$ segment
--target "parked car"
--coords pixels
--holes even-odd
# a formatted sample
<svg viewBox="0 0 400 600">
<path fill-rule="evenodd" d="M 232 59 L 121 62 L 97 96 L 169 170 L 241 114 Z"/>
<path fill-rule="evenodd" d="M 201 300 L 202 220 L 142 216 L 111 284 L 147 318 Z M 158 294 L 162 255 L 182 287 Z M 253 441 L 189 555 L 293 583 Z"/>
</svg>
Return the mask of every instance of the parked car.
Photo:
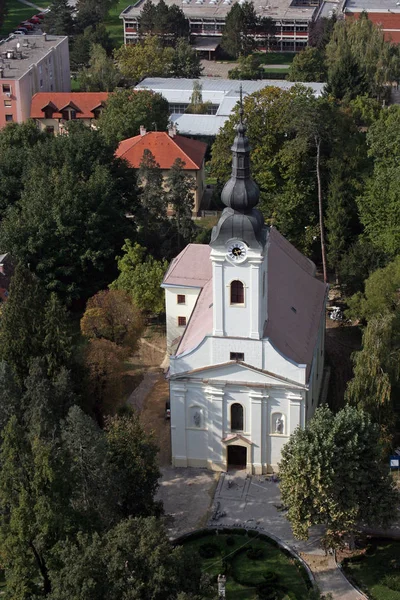
<svg viewBox="0 0 400 600">
<path fill-rule="evenodd" d="M 42 20 L 44 19 L 46 15 L 44 14 L 46 13 L 39 13 L 35 15 L 34 16 L 34 17 L 39 19 Z"/>
<path fill-rule="evenodd" d="M 170 403 L 168 400 L 165 404 L 165 419 L 170 419 L 171 415 L 170 407 Z"/>
<path fill-rule="evenodd" d="M 29 32 L 28 31 L 27 29 L 23 27 L 19 27 L 16 31 L 15 33 L 18 32 L 20 32 L 25 35 Z"/>
<path fill-rule="evenodd" d="M 17 30 L 13 32 L 13 34 L 19 36 L 26 35 L 25 33 L 19 30 Z"/>
<path fill-rule="evenodd" d="M 41 19 L 40 19 L 37 17 L 33 17 L 29 19 L 29 22 L 33 24 L 37 25 L 41 24 Z"/>
<path fill-rule="evenodd" d="M 19 24 L 19 28 L 23 28 L 28 30 L 30 31 L 34 29 L 34 25 L 32 23 L 26 22 L 22 22 Z"/>
</svg>

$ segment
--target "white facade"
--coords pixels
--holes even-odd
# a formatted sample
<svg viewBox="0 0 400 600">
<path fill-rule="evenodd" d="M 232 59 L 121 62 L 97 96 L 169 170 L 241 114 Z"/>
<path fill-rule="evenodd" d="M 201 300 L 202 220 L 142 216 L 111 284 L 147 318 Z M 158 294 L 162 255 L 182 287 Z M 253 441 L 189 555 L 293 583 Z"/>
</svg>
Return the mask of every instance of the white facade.
<svg viewBox="0 0 400 600">
<path fill-rule="evenodd" d="M 235 264 L 226 253 L 213 249 L 210 254 L 212 269 L 211 281 L 201 289 L 168 286 L 168 273 L 165 281 L 167 321 L 169 340 L 183 335 L 176 326 L 178 314 L 185 312 L 188 324 L 175 354 L 170 357 L 170 387 L 172 454 L 173 465 L 180 467 L 203 467 L 223 471 L 236 462 L 246 467 L 249 472 L 260 474 L 277 470 L 282 447 L 296 427 L 303 427 L 312 416 L 318 403 L 323 377 L 324 351 L 325 311 L 324 291 L 310 364 L 297 363 L 283 354 L 263 332 L 268 317 L 267 302 L 268 288 L 268 248 L 258 253 L 249 251 L 244 262 Z M 236 305 L 230 303 L 230 285 L 235 279 L 244 283 L 244 302 Z M 231 406 L 236 404 L 242 406 L 243 416 L 243 423 L 235 422 Z M 185 306 L 177 304 L 177 294 L 184 295 L 187 300 Z M 209 327 L 208 334 L 201 335 Z M 211 330 L 206 322 L 213 324 Z"/>
</svg>

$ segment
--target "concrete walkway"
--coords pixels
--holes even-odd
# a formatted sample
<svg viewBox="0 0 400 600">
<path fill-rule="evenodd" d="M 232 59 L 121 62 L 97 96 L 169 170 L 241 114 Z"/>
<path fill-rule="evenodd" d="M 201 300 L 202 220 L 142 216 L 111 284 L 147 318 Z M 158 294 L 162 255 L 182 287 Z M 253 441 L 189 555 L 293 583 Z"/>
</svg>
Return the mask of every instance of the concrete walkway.
<svg viewBox="0 0 400 600">
<path fill-rule="evenodd" d="M 45 9 L 27 0 L 18 0 L 19 2 L 23 4 L 31 7 L 37 11 L 41 12 L 45 10 Z"/>
<path fill-rule="evenodd" d="M 130 395 L 127 400 L 127 404 L 139 412 L 143 409 L 143 405 L 146 398 L 154 386 L 156 382 L 160 376 L 160 369 L 155 369 L 157 370 L 147 371 L 145 374 L 142 381 L 136 389 Z"/>
<path fill-rule="evenodd" d="M 221 475 L 214 497 L 214 509 L 218 508 L 219 512 L 222 516 L 216 520 L 211 517 L 207 525 L 213 528 L 242 526 L 276 536 L 290 547 L 308 563 L 314 575 L 322 593 L 331 593 L 335 600 L 366 600 L 364 596 L 354 589 L 337 566 L 332 556 L 326 557 L 320 543 L 323 527 L 311 527 L 309 540 L 304 542 L 295 539 L 284 511 L 282 511 L 279 485 L 262 476 L 249 476 L 243 471 L 236 471 Z"/>
</svg>

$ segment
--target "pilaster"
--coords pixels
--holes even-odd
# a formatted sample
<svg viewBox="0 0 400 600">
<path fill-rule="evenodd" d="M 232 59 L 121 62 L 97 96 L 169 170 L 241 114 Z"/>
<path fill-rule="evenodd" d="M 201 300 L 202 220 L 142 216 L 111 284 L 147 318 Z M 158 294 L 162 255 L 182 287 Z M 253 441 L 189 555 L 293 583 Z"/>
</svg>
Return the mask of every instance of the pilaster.
<svg viewBox="0 0 400 600">
<path fill-rule="evenodd" d="M 226 470 L 226 458 L 222 444 L 222 440 L 225 434 L 226 410 L 224 399 L 224 390 L 225 384 L 217 385 L 207 386 L 204 391 L 208 407 L 208 445 L 209 451 L 208 460 L 209 468 L 213 470 Z"/>
</svg>

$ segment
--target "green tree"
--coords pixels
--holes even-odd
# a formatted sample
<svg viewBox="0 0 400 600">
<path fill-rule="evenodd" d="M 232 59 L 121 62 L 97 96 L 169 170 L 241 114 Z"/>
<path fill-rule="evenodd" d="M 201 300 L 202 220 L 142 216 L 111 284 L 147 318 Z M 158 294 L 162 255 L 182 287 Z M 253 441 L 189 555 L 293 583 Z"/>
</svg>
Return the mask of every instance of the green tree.
<svg viewBox="0 0 400 600">
<path fill-rule="evenodd" d="M 154 34 L 155 21 L 157 8 L 155 4 L 150 0 L 145 0 L 140 15 L 139 19 L 140 31 L 145 34 Z"/>
<path fill-rule="evenodd" d="M 96 25 L 87 27 L 84 32 L 75 36 L 72 42 L 72 46 L 70 50 L 70 61 L 72 69 L 80 69 L 89 66 L 90 60 L 90 54 L 92 45 L 100 45 L 106 52 L 107 56 L 111 56 L 114 46 L 113 42 L 103 22 Z"/>
<path fill-rule="evenodd" d="M 125 244 L 122 248 L 124 255 L 117 259 L 118 263 L 119 277 L 109 286 L 113 289 L 118 289 L 125 290 L 132 298 L 135 304 L 144 312 L 159 315 L 165 313 L 164 294 L 164 290 L 160 287 L 168 266 L 167 260 L 157 261 L 151 255 L 146 253 L 146 249 L 138 244 L 132 244 L 129 240 L 125 240 Z"/>
<path fill-rule="evenodd" d="M 372 423 L 368 414 L 353 407 L 347 406 L 335 415 L 326 406 L 317 409 L 314 416 L 304 429 L 297 428 L 283 448 L 280 470 L 282 501 L 288 509 L 287 515 L 296 538 L 307 539 L 309 526 L 320 524 L 325 525 L 324 543 L 327 548 L 341 545 L 344 536 L 350 536 L 350 541 L 361 524 L 387 526 L 393 517 L 393 507 L 398 503 L 398 496 L 392 479 L 382 455 L 378 427 Z"/>
<path fill-rule="evenodd" d="M 333 16 L 329 18 L 325 17 L 321 17 L 317 19 L 310 22 L 309 27 L 309 45 L 318 49 L 324 51 L 326 46 L 329 42 L 336 22 L 337 22 L 337 18 L 334 13 Z"/>
<path fill-rule="evenodd" d="M 194 598 L 193 594 L 198 593 L 203 598 L 200 566 L 196 558 L 181 547 L 172 548 L 160 521 L 153 518 L 139 518 L 123 521 L 101 537 L 96 534 L 92 536 L 80 534 L 75 540 L 60 543 L 57 554 L 57 560 L 51 573 L 53 589 L 52 600 L 91 600 L 95 598 L 106 598 L 110 600 L 118 600 L 122 597 L 129 598 L 134 594 L 145 600 L 162 600 L 166 598 L 173 600 L 183 597 L 178 594 L 183 591 L 186 599 Z"/>
<path fill-rule="evenodd" d="M 31 359 L 40 356 L 42 352 L 41 341 L 44 335 L 43 308 L 46 298 L 44 291 L 37 277 L 21 265 L 17 265 L 11 283 L 9 297 L 2 310 L 2 317 L 0 321 L 1 357 L 12 369 L 19 383 L 22 384 L 29 371 L 29 366 Z"/>
<path fill-rule="evenodd" d="M 338 268 L 339 277 L 342 287 L 345 292 L 347 297 L 364 289 L 364 281 L 377 269 L 386 265 L 390 259 L 383 253 L 376 250 L 371 244 L 366 236 L 361 234 L 357 237 L 355 241 L 341 258 Z"/>
<path fill-rule="evenodd" d="M 78 83 L 81 91 L 92 92 L 110 92 L 114 90 L 122 77 L 115 66 L 113 59 L 107 56 L 106 50 L 100 44 L 92 44 L 89 56 L 89 66 L 81 70 L 78 75 Z"/>
<path fill-rule="evenodd" d="M 2 27 L 4 22 L 5 17 L 7 14 L 6 0 L 0 0 L 0 27 Z"/>
<path fill-rule="evenodd" d="M 382 110 L 382 107 L 379 101 L 366 95 L 360 95 L 350 101 L 349 106 L 352 112 L 353 117 L 358 126 L 363 127 L 369 127 L 378 119 Z"/>
<path fill-rule="evenodd" d="M 158 449 L 152 436 L 146 434 L 136 413 L 130 415 L 109 417 L 106 423 L 106 429 L 108 448 L 108 458 L 114 478 L 114 486 L 118 500 L 118 512 L 123 519 L 132 516 L 148 516 L 160 514 L 161 506 L 154 498 L 156 492 L 160 475 L 157 458 Z"/>
<path fill-rule="evenodd" d="M 174 54 L 173 48 L 164 46 L 161 40 L 155 36 L 147 36 L 144 40 L 136 44 L 124 45 L 115 52 L 115 56 L 119 70 L 125 78 L 136 83 L 147 77 L 165 77 L 170 72 Z"/>
<path fill-rule="evenodd" d="M 0 130 L 0 206 L 3 216 L 6 209 L 16 203 L 20 198 L 25 185 L 28 183 L 23 176 L 26 165 L 31 151 L 35 152 L 35 147 L 44 142 L 48 136 L 39 130 L 32 119 L 22 124 L 12 123 Z"/>
<path fill-rule="evenodd" d="M 193 90 L 191 95 L 190 102 L 185 112 L 191 114 L 208 114 L 211 105 L 211 101 L 203 102 L 202 91 L 202 84 L 198 81 L 193 81 Z"/>
<path fill-rule="evenodd" d="M 69 495 L 68 486 L 68 478 L 64 477 L 60 463 L 61 457 L 55 441 L 45 440 L 37 436 L 29 438 L 14 415 L 9 421 L 4 431 L 0 455 L 2 467 L 0 474 L 0 542 L 2 554 L 2 564 L 5 569 L 7 590 L 8 597 L 18 600 L 28 600 L 32 598 L 49 595 L 51 591 L 48 563 L 51 549 L 67 526 L 69 512 L 66 503 Z"/>
<path fill-rule="evenodd" d="M 78 30 L 82 31 L 87 27 L 101 23 L 105 20 L 111 7 L 117 3 L 116 0 L 78 0 L 76 5 L 77 17 L 77 26 Z"/>
<path fill-rule="evenodd" d="M 223 31 L 221 42 L 221 46 L 231 57 L 238 58 L 240 54 L 246 56 L 254 50 L 255 44 L 254 33 L 256 29 L 257 19 L 253 3 L 245 1 L 242 5 L 235 2 L 226 17 L 225 24 Z"/>
<path fill-rule="evenodd" d="M 199 56 L 196 52 L 185 39 L 181 37 L 177 41 L 175 50 L 172 59 L 170 71 L 170 77 L 176 77 L 187 78 L 191 79 L 200 77 L 203 70 Z M 175 4 L 171 8 L 175 7 L 180 10 Z"/>
<path fill-rule="evenodd" d="M 69 5 L 68 0 L 52 0 L 49 6 L 50 10 L 46 15 L 42 25 L 42 28 L 48 33 L 53 35 L 68 36 L 72 35 L 74 31 L 73 8 Z"/>
<path fill-rule="evenodd" d="M 62 367 L 70 367 L 74 348 L 72 339 L 71 328 L 69 321 L 69 316 L 65 306 L 60 301 L 55 293 L 51 293 L 45 305 L 43 324 L 43 334 L 44 334 L 42 346 L 43 357 L 46 362 L 48 375 L 51 377 L 58 373 Z"/>
<path fill-rule="evenodd" d="M 167 101 L 161 94 L 146 90 L 132 92 L 131 90 L 123 90 L 116 92 L 109 97 L 105 107 L 98 121 L 98 126 L 101 133 L 109 144 L 117 145 L 122 140 L 139 134 L 139 130 L 141 125 L 150 130 L 156 129 L 162 131 L 167 129 L 169 117 L 169 106 Z"/>
<path fill-rule="evenodd" d="M 354 377 L 348 382 L 345 397 L 348 402 L 368 412 L 376 423 L 380 426 L 382 439 L 390 448 L 394 431 L 394 420 L 393 403 L 394 387 L 398 385 L 400 372 L 399 368 L 400 360 L 400 329 L 399 316 L 394 314 L 379 314 L 369 321 L 363 333 L 362 350 L 353 354 L 354 371 Z"/>
<path fill-rule="evenodd" d="M 328 69 L 328 87 L 337 98 L 353 99 L 362 92 L 381 100 L 384 95 L 386 85 L 388 81 L 397 81 L 400 74 L 400 55 L 397 47 L 385 39 L 382 29 L 371 22 L 366 13 L 362 13 L 359 19 L 343 20 L 338 20 L 335 24 L 331 38 L 326 47 L 326 62 Z"/>
<path fill-rule="evenodd" d="M 166 183 L 168 190 L 167 196 L 169 204 L 173 207 L 174 213 L 174 218 L 177 234 L 177 244 L 180 249 L 183 243 L 185 244 L 190 242 L 194 234 L 194 228 L 192 218 L 194 203 L 194 194 L 193 189 L 195 185 L 195 179 L 184 172 L 185 163 L 178 157 L 174 162 L 168 174 Z"/>
<path fill-rule="evenodd" d="M 290 66 L 289 70 L 288 79 L 291 81 L 304 82 L 321 82 L 326 80 L 326 71 L 323 53 L 317 48 L 313 47 L 309 47 L 295 55 L 294 59 Z"/>
<path fill-rule="evenodd" d="M 155 160 L 154 154 L 149 150 L 145 148 L 138 172 L 138 183 L 140 191 L 139 197 L 142 206 L 146 212 L 146 220 L 149 215 L 151 223 L 156 220 L 160 219 L 164 219 L 167 207 L 167 201 L 165 192 L 163 188 L 163 175 L 159 165 Z"/>
<path fill-rule="evenodd" d="M 262 79 L 265 71 L 261 65 L 261 60 L 259 56 L 254 54 L 248 56 L 240 55 L 239 58 L 239 66 L 229 71 L 228 76 L 229 79 L 234 79 L 253 80 Z"/>
<path fill-rule="evenodd" d="M 125 217 L 128 211 L 134 213 L 136 195 L 134 171 L 114 156 L 113 148 L 109 146 L 99 132 L 92 131 L 80 124 L 73 123 L 68 135 L 49 138 L 31 157 L 25 173 L 31 184 L 25 188 L 20 202 L 9 210 L 0 227 L 0 247 L 7 248 L 15 258 L 31 268 L 50 291 L 55 291 L 68 302 L 75 298 L 86 298 L 108 284 L 116 275 L 115 254 L 121 247 L 126 237 L 133 234 L 133 223 Z M 46 169 L 42 170 L 43 160 L 46 160 Z"/>
<path fill-rule="evenodd" d="M 373 159 L 374 166 L 372 175 L 367 183 L 364 193 L 358 197 L 358 207 L 361 221 L 369 238 L 376 249 L 385 253 L 392 257 L 400 253 L 400 194 L 399 190 L 400 176 L 397 166 L 400 155 L 400 137 L 399 133 L 400 117 L 400 106 L 394 105 L 387 110 L 381 112 L 379 119 L 371 126 L 367 134 L 367 141 L 369 148 L 369 156 Z"/>
</svg>

